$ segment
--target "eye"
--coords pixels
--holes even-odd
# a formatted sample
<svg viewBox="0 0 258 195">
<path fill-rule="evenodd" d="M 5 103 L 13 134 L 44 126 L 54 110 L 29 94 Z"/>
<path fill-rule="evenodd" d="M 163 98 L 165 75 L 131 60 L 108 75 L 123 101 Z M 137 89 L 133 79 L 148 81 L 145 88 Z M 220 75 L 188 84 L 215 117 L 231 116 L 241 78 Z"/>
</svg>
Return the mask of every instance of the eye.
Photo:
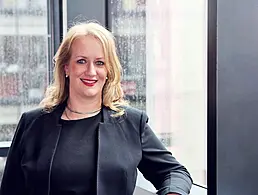
<svg viewBox="0 0 258 195">
<path fill-rule="evenodd" d="M 76 62 L 80 64 L 85 64 L 86 62 L 86 60 L 82 59 L 81 59 Z"/>
<path fill-rule="evenodd" d="M 105 64 L 103 61 L 96 61 L 96 65 L 100 65 L 101 66 Z"/>
</svg>

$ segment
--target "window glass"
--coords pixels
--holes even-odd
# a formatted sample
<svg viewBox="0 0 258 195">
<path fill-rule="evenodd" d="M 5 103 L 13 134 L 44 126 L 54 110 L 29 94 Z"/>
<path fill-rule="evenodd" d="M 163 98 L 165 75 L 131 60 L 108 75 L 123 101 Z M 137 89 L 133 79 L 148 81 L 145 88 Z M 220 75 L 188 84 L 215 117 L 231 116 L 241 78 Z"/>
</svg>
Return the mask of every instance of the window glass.
<svg viewBox="0 0 258 195">
<path fill-rule="evenodd" d="M 3 174 L 6 161 L 6 157 L 0 157 L 0 184 L 2 179 Z"/>
<path fill-rule="evenodd" d="M 206 156 L 207 148 L 206 140 L 207 128 L 206 114 L 207 106 L 207 88 L 206 84 L 207 70 L 206 71 L 207 38 L 206 34 L 207 28 L 207 0 L 198 0 L 194 1 L 184 0 L 111 0 L 111 8 L 110 12 L 112 16 L 111 28 L 116 38 L 120 58 L 123 68 L 123 87 L 127 99 L 130 100 L 131 105 L 145 110 L 150 118 L 149 123 L 161 141 L 173 154 L 179 161 L 187 167 L 196 183 L 206 186 L 207 180 Z"/>
<path fill-rule="evenodd" d="M 47 61 L 47 45 L 48 41 L 47 28 L 47 1 L 19 0 L 19 2 L 14 0 L 0 0 L 0 82 L 0 141 L 11 141 L 16 126 L 22 112 L 23 112 L 36 107 L 42 98 L 47 84 Z"/>
</svg>

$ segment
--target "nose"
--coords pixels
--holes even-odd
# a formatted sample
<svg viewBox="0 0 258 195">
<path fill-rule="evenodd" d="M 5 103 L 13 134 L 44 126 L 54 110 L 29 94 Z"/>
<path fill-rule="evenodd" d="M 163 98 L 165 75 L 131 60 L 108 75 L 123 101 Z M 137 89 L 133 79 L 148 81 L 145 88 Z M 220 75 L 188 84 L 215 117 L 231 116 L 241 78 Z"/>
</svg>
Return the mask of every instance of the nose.
<svg viewBox="0 0 258 195">
<path fill-rule="evenodd" d="M 95 62 L 90 62 L 86 65 L 86 69 L 85 73 L 89 76 L 95 76 L 96 74 L 96 69 L 94 63 Z"/>
</svg>

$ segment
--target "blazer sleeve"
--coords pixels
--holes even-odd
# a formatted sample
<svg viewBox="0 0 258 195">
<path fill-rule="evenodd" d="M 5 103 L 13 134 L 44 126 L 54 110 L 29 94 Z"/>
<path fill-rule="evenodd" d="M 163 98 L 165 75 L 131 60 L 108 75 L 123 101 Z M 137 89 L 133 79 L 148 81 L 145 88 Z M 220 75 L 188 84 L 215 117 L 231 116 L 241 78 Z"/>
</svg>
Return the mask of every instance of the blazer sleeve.
<svg viewBox="0 0 258 195">
<path fill-rule="evenodd" d="M 13 140 L 8 152 L 6 163 L 0 189 L 0 195 L 17 195 L 17 194 L 21 195 L 25 195 L 25 180 L 24 175 L 22 171 L 21 164 L 21 157 L 20 146 L 21 140 L 25 126 L 25 114 L 23 114 L 18 124 L 14 135 Z"/>
<path fill-rule="evenodd" d="M 157 194 L 161 195 L 165 195 L 169 193 L 176 193 L 181 195 L 185 195 L 189 194 L 192 185 L 192 181 L 191 177 L 189 173 L 184 166 L 180 164 L 164 146 L 157 137 L 152 130 L 148 124 L 148 118 L 146 114 L 142 112 L 141 123 L 141 132 L 140 132 L 142 148 L 142 158 L 138 166 L 139 171 L 143 174 L 143 176 L 153 184 L 158 191 Z"/>
</svg>

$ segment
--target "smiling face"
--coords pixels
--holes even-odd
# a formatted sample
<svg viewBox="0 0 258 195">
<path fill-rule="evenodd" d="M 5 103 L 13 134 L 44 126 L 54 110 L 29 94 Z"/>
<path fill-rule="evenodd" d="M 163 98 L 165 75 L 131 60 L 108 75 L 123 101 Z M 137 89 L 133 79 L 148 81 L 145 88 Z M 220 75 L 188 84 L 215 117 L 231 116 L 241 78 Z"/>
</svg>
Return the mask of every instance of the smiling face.
<svg viewBox="0 0 258 195">
<path fill-rule="evenodd" d="M 69 95 L 75 98 L 83 98 L 93 99 L 97 98 L 97 99 L 101 100 L 102 96 L 102 90 L 104 85 L 106 81 L 107 73 L 107 69 L 105 63 L 104 53 L 102 45 L 100 41 L 96 38 L 90 35 L 82 36 L 75 39 L 72 45 L 71 50 L 71 56 L 69 64 L 65 65 L 65 72 L 69 77 L 69 90 L 70 94 Z"/>
</svg>

